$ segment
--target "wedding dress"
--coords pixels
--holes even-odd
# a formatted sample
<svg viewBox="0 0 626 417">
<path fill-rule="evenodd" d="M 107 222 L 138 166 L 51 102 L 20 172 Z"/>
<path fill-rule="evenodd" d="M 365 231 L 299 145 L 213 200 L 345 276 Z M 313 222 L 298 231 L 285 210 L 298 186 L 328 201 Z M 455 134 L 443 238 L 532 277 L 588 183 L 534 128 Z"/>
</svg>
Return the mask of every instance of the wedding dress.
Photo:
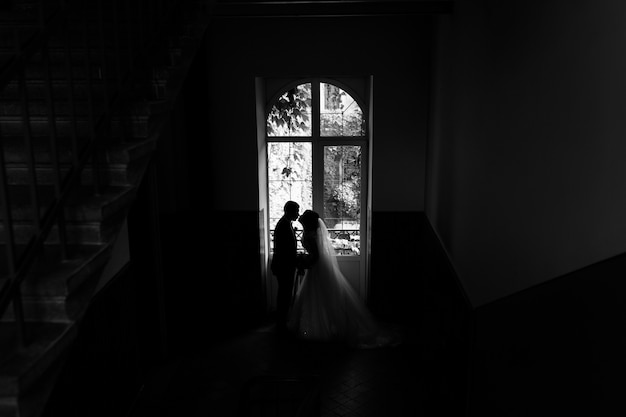
<svg viewBox="0 0 626 417">
<path fill-rule="evenodd" d="M 306 272 L 296 294 L 287 324 L 289 330 L 296 334 L 301 339 L 317 341 L 340 341 L 359 348 L 371 348 L 395 345 L 399 343 L 399 334 L 391 329 L 378 322 L 369 311 L 340 270 L 336 258 L 326 226 L 322 220 L 318 219 L 318 229 L 312 233 L 305 232 L 302 239 L 303 246 L 310 253 L 316 249 L 311 246 L 316 244 L 319 254 L 318 260 Z"/>
</svg>

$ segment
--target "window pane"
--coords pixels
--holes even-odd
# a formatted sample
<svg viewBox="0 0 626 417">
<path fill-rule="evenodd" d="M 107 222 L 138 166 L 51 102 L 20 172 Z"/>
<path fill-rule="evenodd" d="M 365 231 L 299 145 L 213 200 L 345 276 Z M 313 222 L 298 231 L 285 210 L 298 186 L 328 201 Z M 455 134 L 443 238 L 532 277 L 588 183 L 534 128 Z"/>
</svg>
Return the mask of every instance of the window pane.
<svg viewBox="0 0 626 417">
<path fill-rule="evenodd" d="M 352 97 L 339 87 L 326 83 L 320 83 L 320 136 L 364 136 L 364 122 L 361 108 Z"/>
<path fill-rule="evenodd" d="M 346 255 L 358 255 L 360 251 L 360 215 L 361 193 L 361 146 L 324 146 L 324 220 L 330 232 L 337 254 Z"/>
<path fill-rule="evenodd" d="M 267 135 L 276 137 L 293 136 L 311 136 L 311 83 L 306 83 L 293 88 L 284 93 L 272 106 L 266 122 L 266 127 Z"/>
<path fill-rule="evenodd" d="M 312 146 L 310 142 L 268 142 L 268 174 L 269 208 L 269 224 L 270 230 L 274 229 L 278 220 L 282 217 L 284 204 L 290 200 L 297 202 L 301 208 L 301 213 L 304 209 L 312 207 Z M 302 230 L 301 224 L 294 222 L 294 226 Z"/>
</svg>

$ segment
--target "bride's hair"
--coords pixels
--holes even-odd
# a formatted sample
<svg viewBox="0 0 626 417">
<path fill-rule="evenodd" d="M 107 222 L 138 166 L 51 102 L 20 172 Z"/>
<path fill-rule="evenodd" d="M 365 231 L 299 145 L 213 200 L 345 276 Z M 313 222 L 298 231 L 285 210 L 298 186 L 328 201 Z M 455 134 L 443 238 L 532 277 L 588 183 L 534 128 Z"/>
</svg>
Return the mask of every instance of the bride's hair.
<svg viewBox="0 0 626 417">
<path fill-rule="evenodd" d="M 303 226 L 306 229 L 314 230 L 318 228 L 319 224 L 318 225 L 319 214 L 314 211 L 310 210 L 305 210 L 303 214 L 299 218 L 298 220 Z"/>
</svg>

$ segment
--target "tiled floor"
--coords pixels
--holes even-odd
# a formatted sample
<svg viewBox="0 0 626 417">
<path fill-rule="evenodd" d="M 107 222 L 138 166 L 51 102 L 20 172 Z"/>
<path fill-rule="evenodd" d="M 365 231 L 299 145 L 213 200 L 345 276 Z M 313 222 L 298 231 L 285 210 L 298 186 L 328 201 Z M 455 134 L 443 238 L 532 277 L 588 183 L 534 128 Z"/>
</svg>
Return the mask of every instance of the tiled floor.
<svg viewBox="0 0 626 417">
<path fill-rule="evenodd" d="M 286 415 L 272 407 L 277 403 L 269 401 L 264 414 L 259 403 L 252 403 L 246 415 L 243 405 L 246 384 L 261 376 L 299 377 L 315 377 L 319 390 L 319 415 L 324 417 L 339 416 L 414 416 L 443 415 L 450 403 L 445 392 L 446 383 L 433 365 L 435 356 L 418 329 L 407 329 L 404 343 L 397 347 L 366 350 L 357 350 L 334 344 L 304 342 L 277 336 L 271 322 L 208 348 L 199 349 L 179 357 L 164 366 L 151 383 L 145 387 L 133 417 L 156 416 L 209 416 Z M 265 391 L 265 398 L 274 396 L 277 390 L 269 389 Z M 253 393 L 265 389 L 262 381 L 254 387 Z M 283 389 L 289 389 L 289 384 L 282 384 Z"/>
</svg>

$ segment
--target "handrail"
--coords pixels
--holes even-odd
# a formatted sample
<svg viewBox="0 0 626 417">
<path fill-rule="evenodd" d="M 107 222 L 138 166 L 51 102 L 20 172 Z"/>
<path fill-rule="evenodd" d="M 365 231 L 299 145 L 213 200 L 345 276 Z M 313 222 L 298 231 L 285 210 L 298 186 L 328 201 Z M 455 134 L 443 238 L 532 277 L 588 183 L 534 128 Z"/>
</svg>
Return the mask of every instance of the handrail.
<svg viewBox="0 0 626 417">
<path fill-rule="evenodd" d="M 18 81 L 22 115 L 22 137 L 27 145 L 27 154 L 35 152 L 30 133 L 31 118 L 29 112 L 27 64 L 38 55 L 44 63 L 38 69 L 45 71 L 41 79 L 45 87 L 45 99 L 49 136 L 50 162 L 54 175 L 54 197 L 40 213 L 34 159 L 30 157 L 31 185 L 31 201 L 36 229 L 19 255 L 13 230 L 14 222 L 11 215 L 11 200 L 3 149 L 0 145 L 0 218 L 3 222 L 9 278 L 0 289 L 0 318 L 4 315 L 12 300 L 20 344 L 26 344 L 20 291 L 21 285 L 38 256 L 53 227 L 58 224 L 63 254 L 68 249 L 63 233 L 65 225 L 64 209 L 70 194 L 80 182 L 82 172 L 89 163 L 93 163 L 93 178 L 95 190 L 99 192 L 100 182 L 97 178 L 99 155 L 105 145 L 113 140 L 110 134 L 112 115 L 119 109 L 139 77 L 138 63 L 145 61 L 157 46 L 165 30 L 178 22 L 183 9 L 180 3 L 173 0 L 123 1 L 120 6 L 106 11 L 103 4 L 112 4 L 105 0 L 85 1 L 77 0 L 62 1 L 51 11 L 44 10 L 45 0 L 39 0 L 39 16 L 20 12 L 0 12 L 0 31 L 12 31 L 15 35 L 15 54 L 0 71 L 0 95 L 13 82 Z M 57 149 L 58 141 L 55 107 L 62 99 L 54 97 L 51 78 L 50 43 L 60 30 L 66 36 L 64 45 L 56 50 L 63 49 L 72 125 L 72 156 L 69 170 L 63 177 Z M 70 46 L 69 30 L 84 30 L 85 42 L 81 50 L 86 65 L 84 79 L 88 85 L 88 120 L 91 132 L 85 143 L 78 145 L 76 121 L 79 117 L 74 100 L 74 83 L 77 78 L 73 73 L 72 55 L 77 47 Z M 72 24 L 77 21 L 77 10 L 80 17 L 90 16 L 97 24 L 95 35 L 87 23 L 84 28 Z M 91 66 L 91 57 L 99 53 L 100 67 L 99 78 L 94 76 Z M 93 87 L 98 81 L 103 89 L 105 103 L 98 102 Z M 122 57 L 120 38 L 128 40 L 128 57 Z M 115 14 L 113 29 L 105 25 L 107 11 Z M 21 29 L 36 30 L 26 39 L 20 39 Z M 106 41 L 112 36 L 114 40 L 112 48 Z M 139 26 L 135 24 L 138 17 L 144 20 Z M 122 113 L 116 112 L 121 124 Z M 137 26 L 141 27 L 141 33 L 137 34 Z M 109 53 L 113 49 L 113 58 Z"/>
</svg>

